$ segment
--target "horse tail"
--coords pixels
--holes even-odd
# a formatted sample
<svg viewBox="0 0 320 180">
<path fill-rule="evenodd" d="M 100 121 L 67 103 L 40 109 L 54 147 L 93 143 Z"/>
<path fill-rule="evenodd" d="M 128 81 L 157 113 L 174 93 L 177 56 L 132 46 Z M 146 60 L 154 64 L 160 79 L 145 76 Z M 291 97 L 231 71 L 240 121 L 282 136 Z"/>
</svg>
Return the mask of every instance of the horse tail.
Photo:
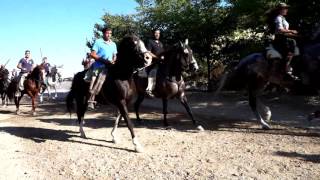
<svg viewBox="0 0 320 180">
<path fill-rule="evenodd" d="M 71 115 L 71 114 L 74 109 L 74 100 L 73 102 L 74 98 L 74 91 L 71 89 L 66 98 L 66 104 L 68 113 L 69 111 L 70 117 Z"/>
<path fill-rule="evenodd" d="M 219 94 L 225 85 L 227 79 L 229 74 L 228 70 L 222 77 L 219 83 L 219 87 L 217 89 L 214 94 L 215 97 Z"/>
<path fill-rule="evenodd" d="M 219 87 L 218 88 L 214 94 L 215 96 L 219 94 L 220 93 L 222 89 L 235 90 L 240 90 L 246 87 L 248 83 L 248 75 L 251 73 L 252 69 L 251 65 L 262 59 L 263 59 L 263 55 L 260 53 L 254 53 L 242 58 L 236 67 L 235 67 L 230 71 L 225 73 L 221 79 L 219 83 Z"/>
<path fill-rule="evenodd" d="M 89 87 L 89 85 L 85 83 L 85 82 L 83 79 L 86 72 L 87 71 L 83 71 L 74 75 L 74 76 L 70 90 L 66 98 L 66 102 L 67 110 L 70 114 L 71 117 L 71 114 L 74 109 L 74 100 L 79 101 L 79 99 L 84 99 L 85 95 L 86 97 L 87 90 Z M 78 106 L 78 101 L 77 103 L 77 108 L 84 109 L 79 107 Z"/>
<path fill-rule="evenodd" d="M 6 92 L 9 99 L 11 101 L 14 99 L 15 95 L 15 94 L 18 90 L 18 86 L 17 82 L 18 83 L 17 79 L 12 79 L 8 86 L 7 91 L 8 92 Z"/>
</svg>

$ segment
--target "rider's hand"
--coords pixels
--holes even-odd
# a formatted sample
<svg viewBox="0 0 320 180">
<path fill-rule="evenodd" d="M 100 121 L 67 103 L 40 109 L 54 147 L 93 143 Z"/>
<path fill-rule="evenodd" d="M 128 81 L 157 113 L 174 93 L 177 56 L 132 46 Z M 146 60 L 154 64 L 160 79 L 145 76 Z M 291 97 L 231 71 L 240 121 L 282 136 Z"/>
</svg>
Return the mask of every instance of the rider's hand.
<svg viewBox="0 0 320 180">
<path fill-rule="evenodd" d="M 291 33 L 296 34 L 297 34 L 299 33 L 295 30 L 291 30 Z"/>
</svg>

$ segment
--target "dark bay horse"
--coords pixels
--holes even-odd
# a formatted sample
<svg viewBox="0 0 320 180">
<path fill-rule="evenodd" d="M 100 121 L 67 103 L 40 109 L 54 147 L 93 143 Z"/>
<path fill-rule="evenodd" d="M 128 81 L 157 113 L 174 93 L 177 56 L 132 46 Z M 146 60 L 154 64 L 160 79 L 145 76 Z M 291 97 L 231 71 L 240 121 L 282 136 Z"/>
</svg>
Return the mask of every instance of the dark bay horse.
<svg viewBox="0 0 320 180">
<path fill-rule="evenodd" d="M 296 80 L 287 74 L 285 72 L 285 61 L 279 58 L 270 59 L 266 59 L 266 55 L 263 53 L 254 53 L 247 56 L 240 60 L 239 64 L 233 69 L 229 72 L 226 72 L 222 78 L 218 89 L 215 93 L 216 96 L 223 88 L 227 89 L 238 90 L 245 88 L 248 93 L 249 104 L 256 118 L 260 123 L 263 129 L 271 129 L 270 125 L 265 121 L 269 121 L 271 117 L 271 111 L 269 107 L 263 104 L 260 100 L 260 96 L 262 92 L 266 87 L 270 83 L 276 84 L 282 87 L 289 88 L 295 85 Z"/>
<path fill-rule="evenodd" d="M 24 86 L 24 90 L 19 90 L 18 84 L 18 77 L 12 80 L 9 85 L 8 90 L 8 95 L 9 99 L 14 99 L 14 102 L 16 106 L 16 113 L 19 114 L 20 112 L 19 108 L 20 104 L 20 100 L 21 100 L 24 94 L 28 94 L 29 96 L 32 100 L 32 115 L 36 115 L 35 109 L 36 109 L 37 104 L 36 100 L 39 93 L 41 89 L 41 87 L 43 83 L 44 67 L 41 65 L 37 65 L 32 71 L 26 78 L 23 84 Z M 18 96 L 17 97 L 15 93 L 19 91 L 20 95 Z"/>
<path fill-rule="evenodd" d="M 9 72 L 5 67 L 1 67 L 0 70 L 0 94 L 2 102 L 2 104 L 3 106 L 8 105 L 8 101 L 7 92 L 9 84 Z"/>
<path fill-rule="evenodd" d="M 123 117 L 130 131 L 135 149 L 137 152 L 141 152 L 143 149 L 138 140 L 134 132 L 133 128 L 133 124 L 130 119 L 128 115 L 128 109 L 127 107 L 131 99 L 135 93 L 135 87 L 132 78 L 132 76 L 135 70 L 144 66 L 145 65 L 145 61 L 143 53 L 147 52 L 143 42 L 135 35 L 131 35 L 123 38 L 120 43 L 118 47 L 118 51 L 116 63 L 108 68 L 108 74 L 106 79 L 99 94 L 98 93 L 99 98 L 95 98 L 103 103 L 109 102 L 116 106 L 120 113 L 117 118 L 113 129 L 111 134 L 113 138 L 113 142 L 117 143 L 116 132 L 119 120 Z M 73 100 L 75 99 L 77 107 L 76 111 L 79 124 L 80 128 L 81 137 L 86 137 L 83 129 L 83 125 L 84 115 L 87 109 L 89 94 L 89 84 L 83 80 L 86 70 L 76 74 L 73 79 L 72 86 L 66 100 L 67 106 L 68 111 L 71 112 L 73 105 Z"/>
<path fill-rule="evenodd" d="M 164 125 L 168 127 L 167 116 L 167 108 L 168 100 L 174 98 L 178 98 L 183 106 L 184 106 L 192 121 L 194 125 L 196 125 L 199 130 L 203 130 L 203 128 L 194 118 L 191 109 L 188 104 L 187 98 L 185 92 L 185 83 L 182 77 L 182 73 L 188 70 L 193 71 L 197 70 L 198 66 L 196 61 L 193 56 L 192 50 L 188 45 L 187 39 L 184 43 L 179 43 L 165 51 L 159 56 L 164 58 L 159 62 L 159 67 L 157 73 L 157 77 L 154 92 L 155 97 L 162 99 L 163 105 L 163 117 Z M 135 109 L 137 120 L 141 121 L 139 114 L 139 108 L 143 100 L 144 100 L 147 83 L 147 79 L 145 77 L 135 76 L 135 82 L 137 87 L 138 93 L 138 97 L 135 103 Z"/>
</svg>

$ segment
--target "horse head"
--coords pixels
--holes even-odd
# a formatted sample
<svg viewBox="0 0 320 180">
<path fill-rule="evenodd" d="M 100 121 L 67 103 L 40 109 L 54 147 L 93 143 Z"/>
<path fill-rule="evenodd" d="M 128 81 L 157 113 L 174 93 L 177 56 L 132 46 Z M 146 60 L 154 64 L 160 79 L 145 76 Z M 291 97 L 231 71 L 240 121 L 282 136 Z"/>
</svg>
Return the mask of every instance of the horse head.
<svg viewBox="0 0 320 180">
<path fill-rule="evenodd" d="M 9 72 L 3 65 L 0 69 L 0 80 L 7 80 L 9 77 Z"/>
<path fill-rule="evenodd" d="M 188 39 L 186 39 L 184 43 L 180 42 L 177 48 L 177 57 L 179 60 L 181 64 L 183 69 L 186 70 L 195 71 L 199 69 L 198 63 L 197 62 L 193 55 L 193 51 L 192 50 L 188 44 Z"/>
<path fill-rule="evenodd" d="M 144 55 L 147 51 L 145 45 L 141 39 L 135 35 L 128 35 L 123 38 L 119 44 L 118 53 L 117 63 L 127 66 L 127 67 L 136 68 L 142 67 L 146 64 L 146 60 Z"/>
</svg>

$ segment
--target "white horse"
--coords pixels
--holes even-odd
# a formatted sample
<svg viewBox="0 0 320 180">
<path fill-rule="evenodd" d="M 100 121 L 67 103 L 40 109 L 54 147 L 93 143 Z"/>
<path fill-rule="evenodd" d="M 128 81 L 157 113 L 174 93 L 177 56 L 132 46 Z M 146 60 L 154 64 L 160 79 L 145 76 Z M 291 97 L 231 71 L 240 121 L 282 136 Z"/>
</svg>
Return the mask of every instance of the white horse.
<svg viewBox="0 0 320 180">
<path fill-rule="evenodd" d="M 46 89 L 48 93 L 48 99 L 56 99 L 58 96 L 57 92 L 57 88 L 59 84 L 62 81 L 60 69 L 63 67 L 61 66 L 57 66 L 55 65 L 49 68 L 49 73 L 44 77 L 45 81 Z M 43 97 L 44 91 L 40 96 L 40 102 L 43 103 Z M 51 89 L 55 90 L 54 91 L 54 96 L 51 96 Z"/>
</svg>

